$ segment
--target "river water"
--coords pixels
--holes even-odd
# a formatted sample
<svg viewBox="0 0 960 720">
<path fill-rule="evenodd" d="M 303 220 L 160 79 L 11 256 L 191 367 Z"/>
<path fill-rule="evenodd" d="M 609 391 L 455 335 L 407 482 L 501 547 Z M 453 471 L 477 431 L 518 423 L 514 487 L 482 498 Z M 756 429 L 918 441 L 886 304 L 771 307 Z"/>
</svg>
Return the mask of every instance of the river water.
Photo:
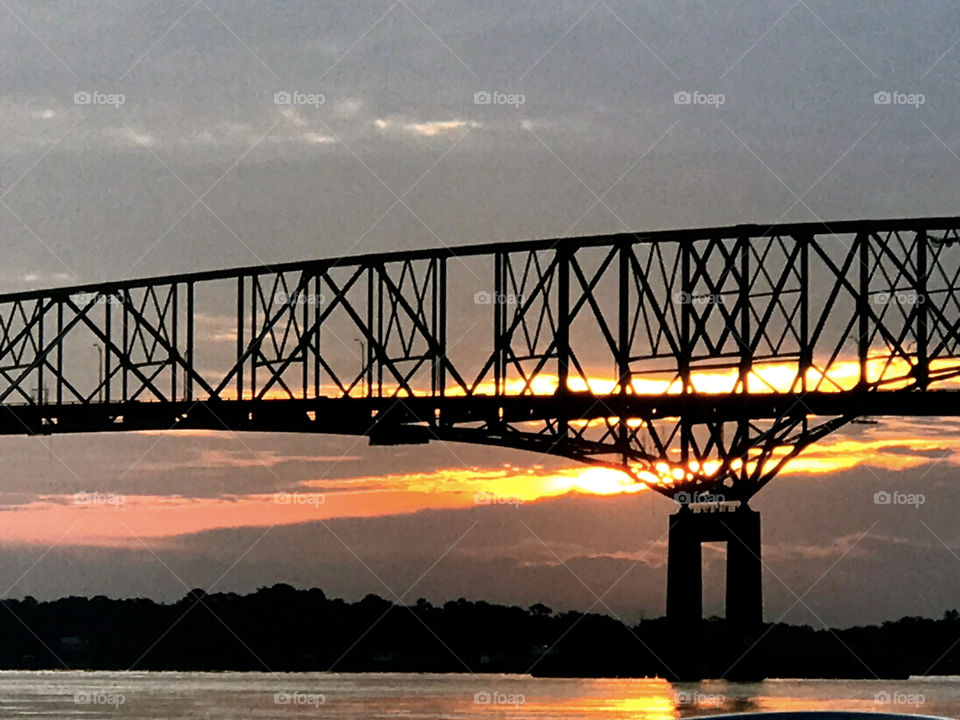
<svg viewBox="0 0 960 720">
<path fill-rule="evenodd" d="M 657 679 L 616 680 L 531 678 L 527 676 L 490 675 L 191 673 L 13 671 L 0 673 L 0 717 L 13 718 L 212 719 L 248 720 L 314 717 L 359 720 L 402 717 L 410 720 L 496 718 L 571 720 L 606 718 L 613 720 L 662 720 L 738 711 L 824 709 L 880 711 L 960 718 L 960 678 L 936 678 L 901 681 L 772 680 L 756 683 L 713 682 L 673 684 Z"/>
</svg>

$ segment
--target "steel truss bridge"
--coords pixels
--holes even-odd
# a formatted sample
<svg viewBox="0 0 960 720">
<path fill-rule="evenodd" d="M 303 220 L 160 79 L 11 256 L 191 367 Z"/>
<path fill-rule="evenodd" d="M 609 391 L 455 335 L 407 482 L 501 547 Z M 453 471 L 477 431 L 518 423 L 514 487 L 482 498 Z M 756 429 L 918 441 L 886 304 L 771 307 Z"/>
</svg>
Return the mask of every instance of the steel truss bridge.
<svg viewBox="0 0 960 720">
<path fill-rule="evenodd" d="M 859 416 L 958 414 L 960 372 L 960 217 L 717 228 L 568 238 L 376 254 L 196 273 L 0 295 L 0 434 L 33 434 L 193 429 L 338 433 L 368 436 L 373 444 L 398 444 L 443 440 L 522 449 L 621 469 L 669 497 L 683 491 L 718 493 L 743 505 L 799 451 Z"/>
</svg>

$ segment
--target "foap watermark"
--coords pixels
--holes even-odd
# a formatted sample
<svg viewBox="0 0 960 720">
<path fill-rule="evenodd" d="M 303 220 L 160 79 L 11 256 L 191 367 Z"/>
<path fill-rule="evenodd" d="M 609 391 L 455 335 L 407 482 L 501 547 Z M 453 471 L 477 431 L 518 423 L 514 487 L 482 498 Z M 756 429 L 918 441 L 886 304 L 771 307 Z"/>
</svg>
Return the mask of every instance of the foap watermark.
<svg viewBox="0 0 960 720">
<path fill-rule="evenodd" d="M 280 106 L 304 106 L 317 108 L 326 103 L 326 96 L 322 93 L 309 93 L 298 91 L 278 91 L 273 94 L 274 104 Z"/>
<path fill-rule="evenodd" d="M 94 506 L 109 506 L 118 508 L 125 503 L 125 495 L 109 492 L 89 491 L 79 491 L 73 495 L 73 503 L 77 505 Z"/>
<path fill-rule="evenodd" d="M 673 101 L 675 105 L 701 105 L 710 106 L 716 109 L 725 104 L 725 95 L 721 93 L 707 93 L 700 91 L 679 91 L 673 94 Z"/>
<path fill-rule="evenodd" d="M 523 301 L 523 296 L 519 294 L 507 293 L 494 293 L 486 291 L 479 291 L 474 294 L 474 304 L 479 305 L 508 305 L 521 304 Z"/>
<path fill-rule="evenodd" d="M 302 707 L 312 707 L 316 708 L 326 703 L 326 699 L 325 694 L 296 691 L 289 692 L 280 692 L 274 693 L 274 705 L 280 705 Z"/>
<path fill-rule="evenodd" d="M 299 505 L 319 507 L 325 503 L 325 495 L 318 493 L 288 492 L 281 491 L 274 494 L 274 503 L 280 505 Z"/>
<path fill-rule="evenodd" d="M 926 100 L 925 95 L 921 93 L 906 93 L 898 91 L 879 91 L 874 93 L 873 100 L 874 104 L 881 105 L 911 106 L 916 109 L 925 104 Z"/>
<path fill-rule="evenodd" d="M 82 308 L 86 306 L 96 304 L 100 305 L 117 304 L 122 304 L 122 298 L 111 294 L 106 294 L 91 292 L 82 292 L 75 295 L 77 304 Z"/>
<path fill-rule="evenodd" d="M 715 693 L 705 693 L 694 690 L 678 690 L 675 694 L 675 705 L 682 706 L 720 707 L 725 703 L 726 698 L 723 694 Z"/>
<path fill-rule="evenodd" d="M 292 293 L 280 292 L 273 296 L 276 304 L 282 306 L 298 306 L 319 307 L 323 306 L 325 302 L 325 296 L 321 293 L 309 293 L 296 291 Z"/>
<path fill-rule="evenodd" d="M 682 505 L 709 503 L 714 504 L 726 502 L 725 496 L 721 494 L 711 493 L 706 491 L 700 492 L 679 491 L 673 495 L 673 499 Z"/>
<path fill-rule="evenodd" d="M 518 693 L 505 693 L 494 690 L 495 691 L 477 691 L 474 695 L 474 704 L 478 705 L 511 706 L 517 708 L 525 703 L 525 695 Z"/>
<path fill-rule="evenodd" d="M 906 493 L 898 491 L 879 491 L 874 494 L 874 504 L 880 505 L 912 506 L 918 509 L 920 505 L 924 505 L 926 500 L 925 495 L 919 493 Z"/>
<path fill-rule="evenodd" d="M 474 503 L 477 505 L 511 505 L 515 507 L 519 507 L 525 503 L 525 498 L 521 495 L 504 495 L 496 493 L 480 492 L 474 493 Z"/>
<path fill-rule="evenodd" d="M 75 105 L 98 106 L 109 106 L 118 108 L 126 103 L 126 96 L 122 93 L 108 93 L 94 90 L 96 91 L 79 91 L 74 93 L 73 100 Z"/>
<path fill-rule="evenodd" d="M 921 305 L 927 302 L 927 298 L 925 294 L 912 291 L 897 291 L 893 292 L 882 292 L 871 295 L 872 303 L 878 305 L 903 305 L 908 306 L 917 305 Z"/>
<path fill-rule="evenodd" d="M 495 105 L 510 106 L 518 108 L 525 103 L 525 95 L 521 93 L 510 93 L 499 91 L 476 91 L 473 96 L 474 105 Z"/>
<path fill-rule="evenodd" d="M 874 703 L 880 705 L 907 705 L 916 708 L 925 703 L 925 696 L 921 693 L 907 693 L 899 691 L 891 691 L 882 690 L 874 694 Z"/>
<path fill-rule="evenodd" d="M 78 705 L 112 706 L 118 707 L 126 702 L 125 694 L 99 689 L 77 691 L 74 695 L 74 703 Z"/>
<path fill-rule="evenodd" d="M 674 294 L 673 299 L 676 304 L 687 305 L 723 305 L 725 302 L 725 297 L 718 293 L 705 293 L 695 294 L 684 291 Z"/>
</svg>

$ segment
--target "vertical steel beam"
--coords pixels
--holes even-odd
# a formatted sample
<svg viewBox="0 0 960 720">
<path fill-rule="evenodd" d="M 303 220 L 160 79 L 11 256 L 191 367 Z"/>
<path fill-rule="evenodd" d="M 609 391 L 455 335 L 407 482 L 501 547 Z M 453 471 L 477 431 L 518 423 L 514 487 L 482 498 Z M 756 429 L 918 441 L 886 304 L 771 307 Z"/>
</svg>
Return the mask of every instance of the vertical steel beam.
<svg viewBox="0 0 960 720">
<path fill-rule="evenodd" d="M 503 297 L 504 287 L 504 266 L 506 259 L 505 253 L 494 252 L 494 290 L 492 298 L 494 347 L 494 369 L 495 395 L 500 395 L 503 391 L 502 384 L 504 380 L 503 374 L 504 356 L 503 346 L 504 340 L 503 334 L 505 330 L 501 318 L 501 304 L 498 300 Z"/>
<path fill-rule="evenodd" d="M 107 337 L 106 347 L 104 347 L 104 369 L 103 378 L 104 386 L 101 391 L 106 403 L 111 403 L 111 362 L 113 353 L 112 349 L 113 345 L 112 334 L 112 304 L 113 296 L 109 294 L 105 294 L 105 333 Z"/>
<path fill-rule="evenodd" d="M 557 312 L 557 327 L 556 336 L 558 383 L 557 392 L 561 394 L 566 393 L 568 389 L 569 363 L 570 353 L 569 327 L 570 323 L 569 307 L 570 303 L 570 275 L 571 253 L 566 243 L 562 243 L 556 251 L 558 273 Z"/>
<path fill-rule="evenodd" d="M 171 284 L 172 300 L 170 308 L 172 315 L 170 321 L 171 347 L 175 353 L 179 353 L 179 340 L 178 336 L 179 320 L 179 285 L 175 282 Z M 173 355 L 169 355 L 167 362 L 169 363 L 171 374 L 171 392 L 170 401 L 178 401 L 178 391 L 177 380 L 178 376 L 176 359 Z M 158 331 L 162 332 L 162 328 L 158 328 Z"/>
<path fill-rule="evenodd" d="M 241 364 L 237 368 L 236 385 L 237 399 L 242 399 L 244 391 L 244 369 L 242 361 L 244 353 L 244 341 L 245 323 L 244 321 L 246 309 L 244 296 L 245 284 L 243 275 L 237 276 L 237 333 L 236 362 Z"/>
<path fill-rule="evenodd" d="M 383 342 L 384 332 L 384 289 L 383 276 L 386 272 L 386 266 L 382 263 L 379 267 L 380 273 L 375 273 L 372 264 L 368 269 L 367 280 L 368 286 L 367 311 L 367 331 L 369 335 L 365 344 L 366 352 L 365 365 L 367 378 L 366 387 L 367 397 L 373 397 L 373 367 L 374 357 L 373 346 L 374 342 L 385 351 L 377 365 L 376 379 L 377 383 L 377 396 L 383 396 L 383 377 L 386 349 Z M 376 306 L 377 326 L 376 335 L 374 338 L 374 310 Z M 391 296 L 391 302 L 395 305 L 396 299 Z M 376 285 L 373 284 L 376 276 Z"/>
<path fill-rule="evenodd" d="M 121 375 L 122 378 L 121 387 L 122 400 L 125 402 L 129 400 L 129 391 L 128 374 L 131 361 L 130 334 L 129 324 L 130 314 L 129 306 L 131 299 L 129 291 L 124 289 L 118 292 L 123 302 L 123 309 L 122 324 L 123 336 L 122 340 L 123 346 L 122 370 Z"/>
<path fill-rule="evenodd" d="M 745 235 L 738 238 L 738 242 L 740 254 L 739 293 L 739 300 L 741 308 L 740 317 L 740 353 L 739 376 L 742 393 L 749 393 L 749 375 L 752 369 L 752 344 L 750 326 L 751 303 L 750 288 L 751 284 L 749 259 L 750 253 L 750 238 Z M 771 297 L 768 302 L 776 302 L 779 298 Z"/>
<path fill-rule="evenodd" d="M 858 334 L 859 389 L 866 389 L 868 378 L 869 328 L 869 232 L 860 232 L 857 237 L 859 260 L 859 277 L 857 302 Z"/>
<path fill-rule="evenodd" d="M 632 245 L 624 241 L 618 249 L 618 313 L 617 370 L 620 396 L 624 396 L 632 390 L 632 378 L 630 368 L 630 343 L 629 330 L 630 312 L 629 283 L 631 279 L 630 255 L 632 251 Z M 626 466 L 628 462 L 628 455 L 630 443 L 630 430 L 627 423 L 627 418 L 622 416 L 618 417 L 617 440 L 621 453 L 621 462 Z M 642 300 L 642 296 L 638 296 L 638 305 Z"/>
<path fill-rule="evenodd" d="M 740 358 L 738 371 L 740 388 L 741 392 L 745 394 L 749 393 L 749 375 L 752 369 L 752 342 L 750 334 L 750 317 L 751 307 L 750 284 L 750 266 L 749 262 L 750 240 L 749 236 L 741 236 L 738 241 L 740 259 L 739 279 L 740 326 L 739 330 L 740 338 L 739 347 Z M 749 436 L 749 418 L 741 417 L 737 423 L 737 444 Z M 723 447 L 722 437 L 723 429 L 722 424 L 720 428 L 721 440 L 718 446 Z M 769 297 L 768 302 L 776 302 L 777 298 Z M 747 457 L 742 458 L 745 469 Z M 732 458 L 724 458 L 728 463 Z M 728 557 L 730 551 L 728 547 Z"/>
<path fill-rule="evenodd" d="M 45 333 L 44 329 L 46 312 L 43 309 L 43 300 L 37 300 L 37 309 L 41 311 L 38 323 L 38 328 L 39 342 L 37 347 L 38 353 L 36 359 L 39 359 L 44 347 L 44 337 Z M 46 363 L 45 359 L 38 364 L 38 387 L 37 404 L 45 404 L 44 387 L 44 367 Z"/>
<path fill-rule="evenodd" d="M 310 317 L 310 308 L 313 307 L 319 314 L 319 296 L 310 297 L 310 285 L 308 277 L 302 277 L 300 283 L 301 302 L 303 309 L 300 333 L 297 339 L 302 351 L 302 399 L 307 399 L 309 395 L 309 338 L 305 338 L 303 334 L 308 332 Z"/>
<path fill-rule="evenodd" d="M 429 259 L 429 267 L 427 271 L 427 277 L 431 287 L 430 334 L 431 336 L 428 343 L 428 352 L 430 356 L 431 374 L 431 396 L 436 397 L 438 393 L 440 368 L 442 364 L 443 347 L 440 343 L 439 334 L 439 292 L 439 266 L 441 259 L 434 257 Z M 434 346 L 433 350 L 429 349 L 430 344 Z"/>
<path fill-rule="evenodd" d="M 257 398 L 257 377 L 258 355 L 260 355 L 260 345 L 259 340 L 262 330 L 259 325 L 258 316 L 258 297 L 262 297 L 263 289 L 261 275 L 251 273 L 250 333 L 251 351 L 249 356 L 250 366 L 250 388 L 251 398 Z M 269 313 L 265 311 L 265 320 Z"/>
<path fill-rule="evenodd" d="M 916 266 L 914 315 L 916 324 L 916 365 L 914 369 L 917 382 L 922 389 L 926 389 L 929 377 L 928 343 L 929 339 L 928 324 L 929 302 L 927 282 L 928 278 L 927 237 L 925 230 L 919 230 L 916 234 L 917 258 Z"/>
<path fill-rule="evenodd" d="M 448 298 L 447 273 L 447 259 L 444 255 L 438 259 L 439 278 L 437 284 L 439 293 L 436 309 L 438 314 L 436 335 L 439 352 L 437 367 L 437 381 L 435 394 L 442 397 L 445 393 L 445 386 L 447 355 L 447 308 Z"/>
<path fill-rule="evenodd" d="M 195 369 L 194 352 L 194 335 L 195 331 L 194 322 L 194 282 L 190 281 L 186 284 L 187 316 L 187 334 L 186 357 L 187 370 L 184 381 L 185 385 L 186 401 L 193 401 L 193 374 Z"/>
<path fill-rule="evenodd" d="M 64 369 L 63 365 L 64 353 L 63 344 L 64 340 L 63 336 L 64 302 L 61 298 L 57 305 L 57 377 L 56 396 L 58 405 L 63 404 L 63 377 Z"/>
<path fill-rule="evenodd" d="M 569 334 L 570 318 L 570 268 L 572 260 L 572 253 L 566 243 L 561 243 L 556 252 L 557 256 L 558 287 L 557 296 L 557 330 L 556 337 L 558 380 L 557 394 L 564 395 L 568 392 L 570 352 L 570 338 Z M 562 416 L 557 419 L 557 438 L 566 439 L 569 433 L 569 423 L 566 417 Z M 582 291 L 587 293 L 592 291 L 588 288 Z M 549 303 L 549 298 L 545 296 L 545 303 Z"/>
<path fill-rule="evenodd" d="M 317 321 L 314 333 L 314 397 L 319 398 L 321 395 L 321 323 Z M 314 280 L 315 293 L 318 303 L 322 297 L 321 291 L 322 287 L 320 273 L 318 273 Z M 324 309 L 318 305 L 317 311 L 319 315 Z"/>
<path fill-rule="evenodd" d="M 680 355 L 678 359 L 678 367 L 682 385 L 682 393 L 685 395 L 692 390 L 691 379 L 692 346 L 691 341 L 691 326 L 693 307 L 693 284 L 691 274 L 691 258 L 693 246 L 693 238 L 680 241 L 681 265 L 681 322 Z M 681 419 L 680 437 L 681 441 L 681 460 L 685 468 L 688 466 L 690 447 L 692 443 L 692 429 L 689 421 L 684 415 Z"/>
<path fill-rule="evenodd" d="M 681 307 L 680 352 L 678 359 L 678 369 L 682 384 L 684 395 L 690 388 L 692 348 L 691 343 L 692 300 L 694 290 L 691 278 L 691 266 L 692 238 L 680 241 L 679 250 L 681 254 Z"/>
<path fill-rule="evenodd" d="M 800 374 L 800 388 L 803 393 L 807 392 L 808 372 L 812 365 L 812 351 L 809 338 L 809 248 L 813 237 L 807 233 L 796 236 L 795 241 L 800 243 L 800 341 L 798 370 Z"/>
<path fill-rule="evenodd" d="M 619 390 L 621 395 L 627 394 L 631 389 L 630 352 L 630 345 L 629 330 L 631 315 L 629 292 L 629 286 L 631 275 L 629 257 L 633 247 L 629 243 L 625 242 L 620 245 L 618 252 L 618 323 L 617 372 L 619 380 Z M 638 302 L 642 302 L 642 298 L 638 298 Z"/>
</svg>

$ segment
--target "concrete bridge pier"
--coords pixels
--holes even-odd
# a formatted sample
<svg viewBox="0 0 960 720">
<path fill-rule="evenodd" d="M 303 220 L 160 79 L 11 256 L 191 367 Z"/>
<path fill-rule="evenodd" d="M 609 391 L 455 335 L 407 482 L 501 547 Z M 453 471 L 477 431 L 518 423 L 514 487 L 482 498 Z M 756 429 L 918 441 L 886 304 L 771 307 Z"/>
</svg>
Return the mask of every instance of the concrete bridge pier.
<svg viewBox="0 0 960 720">
<path fill-rule="evenodd" d="M 755 663 L 743 656 L 757 637 L 762 625 L 762 575 L 760 514 L 744 505 L 732 510 L 706 506 L 695 511 L 686 505 L 670 517 L 668 549 L 667 619 L 679 650 L 674 670 L 677 674 L 690 678 L 727 673 L 726 664 L 737 662 L 730 670 L 730 675 L 739 677 L 756 675 Z M 710 657 L 705 657 L 702 633 L 703 591 L 701 568 L 703 542 L 727 542 L 726 601 L 726 631 L 722 648 L 711 648 Z"/>
</svg>

